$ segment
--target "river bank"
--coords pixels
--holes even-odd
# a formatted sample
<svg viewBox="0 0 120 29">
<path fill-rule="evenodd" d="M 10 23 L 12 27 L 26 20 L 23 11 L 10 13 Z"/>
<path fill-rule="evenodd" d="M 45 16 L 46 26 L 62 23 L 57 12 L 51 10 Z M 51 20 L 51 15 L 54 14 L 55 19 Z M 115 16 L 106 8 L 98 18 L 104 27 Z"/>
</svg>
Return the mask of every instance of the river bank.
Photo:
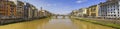
<svg viewBox="0 0 120 29">
<path fill-rule="evenodd" d="M 107 22 L 101 22 L 96 20 L 84 18 L 73 17 L 75 18 L 71 17 L 74 19 L 76 19 L 82 21 L 88 22 L 101 25 L 111 27 L 118 29 L 120 29 L 120 25 L 119 24 L 115 24 Z"/>
<path fill-rule="evenodd" d="M 36 18 L 19 18 L 15 19 L 17 18 L 13 19 L 1 19 L 0 22 L 0 26 L 5 25 L 16 23 L 23 22 L 31 21 L 39 19 L 49 18 L 47 17 L 38 17 Z"/>
</svg>

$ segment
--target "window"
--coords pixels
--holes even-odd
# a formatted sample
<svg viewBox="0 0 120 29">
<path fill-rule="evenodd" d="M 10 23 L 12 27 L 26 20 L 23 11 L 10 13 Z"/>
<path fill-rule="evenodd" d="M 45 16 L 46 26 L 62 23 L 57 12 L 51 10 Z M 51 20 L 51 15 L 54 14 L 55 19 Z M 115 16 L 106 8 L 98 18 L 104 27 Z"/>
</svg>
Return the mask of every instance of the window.
<svg viewBox="0 0 120 29">
<path fill-rule="evenodd" d="M 115 9 L 115 4 L 114 7 Z"/>
<path fill-rule="evenodd" d="M 118 13 L 119 15 L 119 12 Z"/>
<path fill-rule="evenodd" d="M 111 10 L 112 12 L 112 9 Z"/>
<path fill-rule="evenodd" d="M 108 16 L 110 16 L 109 14 Z"/>
<path fill-rule="evenodd" d="M 108 8 L 109 8 L 109 7 L 108 6 Z"/>
<path fill-rule="evenodd" d="M 115 14 L 114 16 L 116 16 Z"/>
<path fill-rule="evenodd" d="M 111 16 L 113 16 L 112 14 Z"/>
</svg>

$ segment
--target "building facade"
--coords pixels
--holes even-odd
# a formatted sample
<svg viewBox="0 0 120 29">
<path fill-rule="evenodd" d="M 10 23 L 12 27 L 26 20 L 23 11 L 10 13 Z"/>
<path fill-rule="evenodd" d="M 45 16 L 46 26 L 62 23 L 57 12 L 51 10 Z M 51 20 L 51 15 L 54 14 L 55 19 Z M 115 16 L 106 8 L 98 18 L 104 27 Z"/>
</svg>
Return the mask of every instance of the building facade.
<svg viewBox="0 0 120 29">
<path fill-rule="evenodd" d="M 39 12 L 38 11 L 38 16 L 42 17 L 46 16 L 50 16 L 53 15 L 49 12 L 45 10 L 43 10 L 42 6 Z"/>
<path fill-rule="evenodd" d="M 72 16 L 79 16 L 79 10 L 73 10 L 71 13 Z"/>
<path fill-rule="evenodd" d="M 16 6 L 14 2 L 7 0 L 0 0 L 0 18 L 15 18 L 16 16 Z"/>
<path fill-rule="evenodd" d="M 101 17 L 108 18 L 120 18 L 120 5 L 119 7 L 120 3 L 120 0 L 107 0 L 109 1 L 98 4 L 100 5 L 100 12 L 99 12 Z"/>
<path fill-rule="evenodd" d="M 38 17 L 38 9 L 34 6 L 28 3 L 24 3 L 26 4 L 24 7 L 24 16 L 25 18 L 29 18 Z"/>
<path fill-rule="evenodd" d="M 99 9 L 99 5 L 94 5 L 87 8 L 87 13 L 89 17 L 98 17 L 99 13 L 98 14 Z"/>
<path fill-rule="evenodd" d="M 37 15 L 38 9 L 34 6 L 32 4 L 32 17 L 37 17 Z"/>
<path fill-rule="evenodd" d="M 85 8 L 81 8 L 80 10 L 79 8 L 79 13 L 78 13 L 80 17 L 87 17 L 87 9 Z"/>
<path fill-rule="evenodd" d="M 17 1 L 17 11 L 16 9 L 17 13 L 17 17 L 19 18 L 23 18 L 24 16 L 24 3 L 20 1 Z"/>
<path fill-rule="evenodd" d="M 32 13 L 31 4 L 27 3 L 25 3 L 26 5 L 24 7 L 24 18 L 32 18 L 32 16 L 31 13 L 32 15 L 31 11 Z"/>
</svg>

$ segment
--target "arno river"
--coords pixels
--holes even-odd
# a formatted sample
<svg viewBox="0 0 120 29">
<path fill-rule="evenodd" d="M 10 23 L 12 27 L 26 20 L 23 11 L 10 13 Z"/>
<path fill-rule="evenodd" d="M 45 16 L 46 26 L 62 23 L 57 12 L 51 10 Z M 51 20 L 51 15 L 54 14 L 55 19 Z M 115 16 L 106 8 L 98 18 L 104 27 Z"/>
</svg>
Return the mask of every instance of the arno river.
<svg viewBox="0 0 120 29">
<path fill-rule="evenodd" d="M 54 17 L 42 19 L 31 21 L 27 22 L 23 22 L 17 23 L 6 25 L 0 26 L 0 29 L 114 29 L 114 28 L 100 25 L 94 24 L 87 22 L 82 21 L 74 19 L 71 19 L 67 17 L 63 18 L 60 16 L 58 18 Z"/>
</svg>

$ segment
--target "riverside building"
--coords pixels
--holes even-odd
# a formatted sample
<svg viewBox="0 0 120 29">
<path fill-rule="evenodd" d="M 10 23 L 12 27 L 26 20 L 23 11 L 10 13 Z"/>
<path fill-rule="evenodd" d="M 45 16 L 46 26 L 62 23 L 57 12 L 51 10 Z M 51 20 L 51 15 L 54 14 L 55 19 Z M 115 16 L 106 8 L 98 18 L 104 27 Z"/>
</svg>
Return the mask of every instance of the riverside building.
<svg viewBox="0 0 120 29">
<path fill-rule="evenodd" d="M 120 18 L 120 0 L 107 0 L 107 1 L 99 4 L 100 6 L 100 13 L 99 11 L 100 15 L 99 16 L 106 18 Z"/>
<path fill-rule="evenodd" d="M 99 5 L 93 5 L 87 8 L 87 13 L 89 17 L 98 17 L 99 13 L 98 14 L 99 10 Z"/>
<path fill-rule="evenodd" d="M 16 16 L 16 6 L 14 2 L 7 0 L 0 0 L 0 18 L 4 19 L 11 18 L 15 18 Z"/>
</svg>

